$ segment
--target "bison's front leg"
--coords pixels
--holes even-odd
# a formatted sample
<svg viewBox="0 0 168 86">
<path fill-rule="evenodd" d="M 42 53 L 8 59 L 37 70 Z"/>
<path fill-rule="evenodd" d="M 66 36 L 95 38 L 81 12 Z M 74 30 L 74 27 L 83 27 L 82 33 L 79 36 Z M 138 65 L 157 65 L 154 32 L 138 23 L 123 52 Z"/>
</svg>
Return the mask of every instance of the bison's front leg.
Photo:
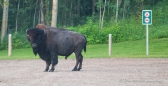
<svg viewBox="0 0 168 86">
<path fill-rule="evenodd" d="M 51 60 L 49 59 L 47 59 L 46 62 L 46 70 L 45 68 L 44 72 L 48 72 L 50 64 L 51 64 Z"/>
<path fill-rule="evenodd" d="M 58 55 L 56 54 L 54 55 L 52 55 L 52 57 L 51 62 L 52 66 L 49 72 L 53 72 L 55 70 L 55 66 L 58 62 Z"/>
</svg>

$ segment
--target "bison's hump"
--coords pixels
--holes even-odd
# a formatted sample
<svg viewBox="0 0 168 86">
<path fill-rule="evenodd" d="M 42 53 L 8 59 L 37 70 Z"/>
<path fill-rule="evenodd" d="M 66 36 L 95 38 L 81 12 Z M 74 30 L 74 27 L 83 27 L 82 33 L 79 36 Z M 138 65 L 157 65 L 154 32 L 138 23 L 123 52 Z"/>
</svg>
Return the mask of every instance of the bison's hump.
<svg viewBox="0 0 168 86">
<path fill-rule="evenodd" d="M 38 28 L 45 29 L 47 27 L 43 24 L 39 24 L 35 27 Z"/>
</svg>

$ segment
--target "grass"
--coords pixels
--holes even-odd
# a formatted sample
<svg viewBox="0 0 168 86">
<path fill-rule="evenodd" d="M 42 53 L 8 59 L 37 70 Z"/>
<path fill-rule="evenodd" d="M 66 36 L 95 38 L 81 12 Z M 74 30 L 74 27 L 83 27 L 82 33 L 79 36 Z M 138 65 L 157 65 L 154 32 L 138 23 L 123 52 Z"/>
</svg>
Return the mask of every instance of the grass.
<svg viewBox="0 0 168 86">
<path fill-rule="evenodd" d="M 130 41 L 117 43 L 113 43 L 112 46 L 112 55 L 110 56 L 108 56 L 108 44 L 101 44 L 91 45 L 87 45 L 87 51 L 86 53 L 82 52 L 85 59 L 86 58 L 167 58 L 168 56 L 168 38 L 165 38 L 161 39 L 149 40 L 149 55 L 146 55 L 146 44 L 145 40 Z M 7 50 L 1 50 L 0 53 L 0 59 L 39 59 L 39 56 L 34 56 L 34 55 L 31 48 L 27 48 L 23 49 L 14 49 L 12 52 L 12 56 L 10 57 L 6 56 L 8 55 Z M 74 58 L 76 57 L 72 54 L 69 58 Z M 59 58 L 63 58 L 65 57 L 59 56 Z"/>
</svg>

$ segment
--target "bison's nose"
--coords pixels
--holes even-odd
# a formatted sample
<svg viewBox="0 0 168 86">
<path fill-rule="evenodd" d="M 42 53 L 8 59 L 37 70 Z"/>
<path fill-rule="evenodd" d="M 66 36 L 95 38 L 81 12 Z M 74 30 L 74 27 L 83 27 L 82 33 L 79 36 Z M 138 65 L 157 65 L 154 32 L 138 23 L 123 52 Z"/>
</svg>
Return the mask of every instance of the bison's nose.
<svg viewBox="0 0 168 86">
<path fill-rule="evenodd" d="M 37 44 L 36 43 L 32 43 L 32 48 L 36 48 L 37 46 Z"/>
</svg>

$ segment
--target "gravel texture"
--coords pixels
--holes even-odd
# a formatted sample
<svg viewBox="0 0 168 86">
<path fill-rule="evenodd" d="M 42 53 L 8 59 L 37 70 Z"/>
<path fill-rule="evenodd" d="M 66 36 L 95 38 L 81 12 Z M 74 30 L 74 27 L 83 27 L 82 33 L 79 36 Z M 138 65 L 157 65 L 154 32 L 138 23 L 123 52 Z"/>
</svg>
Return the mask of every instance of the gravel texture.
<svg viewBox="0 0 168 86">
<path fill-rule="evenodd" d="M 75 59 L 69 59 L 65 60 L 63 59 L 59 59 L 59 61 L 56 67 L 54 72 L 42 72 L 45 68 L 45 62 L 41 60 L 0 60 L 0 86 L 168 86 L 168 59 L 164 58 L 145 58 L 141 59 L 125 58 L 102 58 L 100 59 L 84 59 L 83 64 L 83 68 L 79 71 L 71 71 L 75 65 Z"/>
</svg>

